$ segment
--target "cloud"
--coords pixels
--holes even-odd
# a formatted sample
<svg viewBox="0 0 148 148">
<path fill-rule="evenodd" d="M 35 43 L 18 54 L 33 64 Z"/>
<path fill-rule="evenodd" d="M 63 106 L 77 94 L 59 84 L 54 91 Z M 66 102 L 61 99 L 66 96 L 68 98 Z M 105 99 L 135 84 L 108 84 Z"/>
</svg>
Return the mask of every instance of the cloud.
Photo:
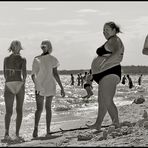
<svg viewBox="0 0 148 148">
<path fill-rule="evenodd" d="M 147 34 L 148 32 L 147 25 L 148 27 L 148 16 L 142 16 L 140 17 L 129 21 L 130 25 L 131 24 L 128 28 L 127 26 L 128 31 L 132 33 L 133 35 L 137 34 L 138 36 L 139 37 L 140 37 Z"/>
<path fill-rule="evenodd" d="M 17 23 L 11 22 L 0 22 L 0 26 L 5 26 L 3 27 L 8 26 L 12 26 L 16 24 Z"/>
<path fill-rule="evenodd" d="M 96 14 L 102 16 L 107 15 L 111 15 L 111 12 L 106 12 L 108 11 L 104 12 L 99 10 L 93 9 L 82 9 L 75 11 L 80 14 L 82 16 L 90 14 Z"/>
<path fill-rule="evenodd" d="M 89 23 L 85 20 L 79 19 L 72 19 L 70 20 L 62 20 L 58 22 L 60 25 L 85 25 Z"/>
<path fill-rule="evenodd" d="M 94 13 L 98 12 L 98 10 L 92 9 L 81 9 L 76 12 L 81 13 Z"/>
<path fill-rule="evenodd" d="M 81 19 L 70 19 L 68 20 L 62 20 L 54 22 L 39 22 L 35 21 L 37 22 L 33 21 L 35 22 L 30 22 L 30 24 L 35 25 L 41 25 L 50 26 L 54 26 L 69 25 L 74 25 L 79 26 L 86 25 L 89 23 L 85 20 Z"/>
<path fill-rule="evenodd" d="M 36 7 L 31 7 L 29 8 L 25 8 L 25 10 L 30 11 L 42 11 L 48 8 L 43 7 L 39 7 L 35 8 Z"/>
</svg>

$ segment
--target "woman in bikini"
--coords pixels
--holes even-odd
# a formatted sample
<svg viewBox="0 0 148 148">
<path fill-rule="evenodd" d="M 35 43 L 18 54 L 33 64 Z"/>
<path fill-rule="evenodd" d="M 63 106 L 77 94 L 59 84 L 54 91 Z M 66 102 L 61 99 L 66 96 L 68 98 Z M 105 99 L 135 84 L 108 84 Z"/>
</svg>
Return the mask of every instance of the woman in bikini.
<svg viewBox="0 0 148 148">
<path fill-rule="evenodd" d="M 27 74 L 26 71 L 26 59 L 21 56 L 20 54 L 20 50 L 22 50 L 21 42 L 16 40 L 13 40 L 8 50 L 10 51 L 8 52 L 12 52 L 10 55 L 4 58 L 4 62 L 3 69 L 5 81 L 4 98 L 6 110 L 5 119 L 5 132 L 4 139 L 11 139 L 11 137 L 9 135 L 9 130 L 11 118 L 13 111 L 13 107 L 14 99 L 16 96 L 16 111 L 17 115 L 16 120 L 16 138 L 21 138 L 19 135 L 19 133 L 22 121 L 22 112 L 24 99 L 25 89 L 25 82 Z"/>
<path fill-rule="evenodd" d="M 86 81 L 84 85 L 84 89 L 86 90 L 87 94 L 86 96 L 82 97 L 83 98 L 87 98 L 86 102 L 88 102 L 88 99 L 93 95 L 93 91 L 91 90 L 93 89 L 92 85 L 93 79 L 91 70 L 90 68 L 89 73 L 87 73 L 85 80 Z"/>
<path fill-rule="evenodd" d="M 120 28 L 113 22 L 108 22 L 104 24 L 103 33 L 107 41 L 106 41 L 104 45 L 98 48 L 96 52 L 98 56 L 93 60 L 91 67 L 92 72 L 93 76 L 93 80 L 98 84 L 98 115 L 95 123 L 91 125 L 85 124 L 89 127 L 87 128 L 95 129 L 99 131 L 101 129 L 101 125 L 106 114 L 108 110 L 108 112 L 111 118 L 112 122 L 115 127 L 119 127 L 119 123 L 118 112 L 117 108 L 113 100 L 116 90 L 117 85 L 120 81 L 121 77 L 121 67 L 120 62 L 122 61 L 123 57 L 124 50 L 124 46 L 121 40 L 116 34 L 120 33 Z"/>
</svg>

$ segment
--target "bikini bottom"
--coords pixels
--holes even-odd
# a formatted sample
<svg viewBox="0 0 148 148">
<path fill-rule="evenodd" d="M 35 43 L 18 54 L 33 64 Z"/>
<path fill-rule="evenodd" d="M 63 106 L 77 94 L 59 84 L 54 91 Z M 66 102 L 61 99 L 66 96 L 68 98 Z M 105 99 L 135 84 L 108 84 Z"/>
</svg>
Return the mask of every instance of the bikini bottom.
<svg viewBox="0 0 148 148">
<path fill-rule="evenodd" d="M 13 81 L 11 82 L 6 82 L 5 84 L 11 92 L 12 93 L 16 95 L 20 90 L 22 87 L 24 83 L 25 82 L 19 81 Z"/>
<path fill-rule="evenodd" d="M 99 84 L 100 80 L 105 76 L 110 74 L 114 74 L 118 76 L 119 76 L 119 77 L 121 81 L 121 65 L 116 65 L 118 66 L 115 66 L 109 69 L 97 74 L 93 74 L 93 80 L 96 81 L 97 84 Z"/>
</svg>

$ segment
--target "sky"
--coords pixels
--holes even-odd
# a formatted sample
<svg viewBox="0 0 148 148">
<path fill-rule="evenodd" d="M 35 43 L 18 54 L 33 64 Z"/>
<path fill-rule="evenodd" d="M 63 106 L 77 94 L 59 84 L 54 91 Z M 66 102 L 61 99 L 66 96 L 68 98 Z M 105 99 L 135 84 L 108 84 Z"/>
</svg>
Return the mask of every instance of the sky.
<svg viewBox="0 0 148 148">
<path fill-rule="evenodd" d="M 124 57 L 121 65 L 125 66 L 130 65 L 144 65 L 148 66 L 148 56 L 142 54 L 142 51 L 145 39 L 148 33 L 148 1 L 130 1 L 132 2 L 124 1 L 63 1 L 4 1 L 0 1 L 0 69 L 3 70 L 3 61 L 5 57 L 11 54 L 8 51 L 9 46 L 13 40 L 20 40 L 24 50 L 21 51 L 21 55 L 27 59 L 27 69 L 30 70 L 32 69 L 32 63 L 35 56 L 39 55 L 42 51 L 40 47 L 41 42 L 46 39 L 50 40 L 52 44 L 53 48 L 52 54 L 58 59 L 60 63 L 59 70 L 89 69 L 91 65 L 92 60 L 96 55 L 96 49 L 100 46 L 106 41 L 103 35 L 103 27 L 105 23 L 109 21 L 113 21 L 120 26 L 122 33 L 118 35 L 121 39 L 125 47 Z"/>
</svg>

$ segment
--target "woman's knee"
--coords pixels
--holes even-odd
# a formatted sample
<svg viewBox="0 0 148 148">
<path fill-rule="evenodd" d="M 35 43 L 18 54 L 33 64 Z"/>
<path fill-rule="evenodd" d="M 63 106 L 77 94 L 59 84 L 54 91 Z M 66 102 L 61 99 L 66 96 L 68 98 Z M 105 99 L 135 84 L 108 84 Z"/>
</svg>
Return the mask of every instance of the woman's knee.
<svg viewBox="0 0 148 148">
<path fill-rule="evenodd" d="M 13 110 L 12 109 L 8 109 L 7 108 L 6 113 L 7 118 L 8 116 L 11 117 L 13 113 Z"/>
<path fill-rule="evenodd" d="M 51 111 L 51 104 L 46 104 L 45 107 L 46 111 Z"/>
<path fill-rule="evenodd" d="M 109 109 L 113 109 L 111 108 L 115 107 L 115 105 L 112 99 L 105 99 L 105 104 L 108 110 Z"/>
<path fill-rule="evenodd" d="M 23 111 L 22 107 L 16 107 L 16 110 L 17 114 L 18 114 L 22 115 L 22 111 L 23 113 L 22 109 Z"/>
<path fill-rule="evenodd" d="M 37 107 L 36 112 L 41 113 L 42 113 L 43 109 L 43 107 L 41 106 L 39 107 Z"/>
</svg>

